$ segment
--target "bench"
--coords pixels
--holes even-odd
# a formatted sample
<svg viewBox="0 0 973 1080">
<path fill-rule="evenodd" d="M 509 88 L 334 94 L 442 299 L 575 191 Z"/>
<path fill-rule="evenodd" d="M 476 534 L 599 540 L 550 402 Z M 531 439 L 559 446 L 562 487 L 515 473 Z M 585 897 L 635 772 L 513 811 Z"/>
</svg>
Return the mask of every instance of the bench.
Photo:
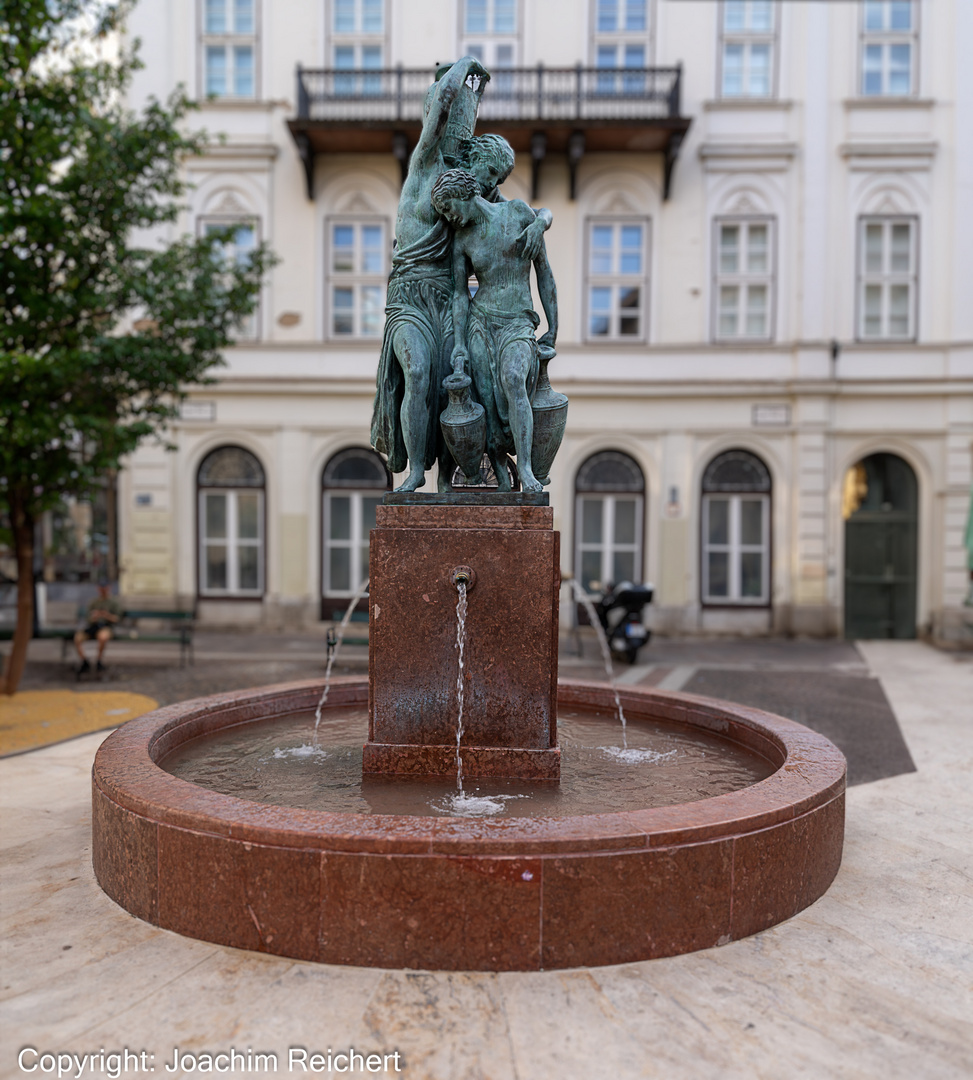
<svg viewBox="0 0 973 1080">
<path fill-rule="evenodd" d="M 369 641 L 367 630 L 369 617 L 367 611 L 356 611 L 352 613 L 341 643 L 364 645 L 368 645 Z M 338 610 L 332 610 L 333 625 L 328 628 L 327 635 L 327 657 L 330 659 L 338 644 L 338 629 L 346 611 Z M 358 633 L 352 634 L 352 628 L 357 623 Z M 365 629 L 364 636 L 359 629 L 363 625 Z"/>
<path fill-rule="evenodd" d="M 196 611 L 139 609 L 125 609 L 122 614 L 121 621 L 111 627 L 114 641 L 124 641 L 171 643 L 180 645 L 180 667 L 186 666 L 187 656 L 190 664 L 194 664 L 193 639 Z M 67 662 L 68 648 L 73 642 L 78 627 L 41 627 L 32 635 L 34 639 L 61 640 L 61 662 Z M 11 640 L 14 632 L 14 626 L 0 626 L 0 640 Z M 143 629 L 139 624 L 143 622 L 159 621 L 167 625 L 161 628 Z M 87 614 L 87 605 L 78 605 L 78 622 L 83 622 Z"/>
<path fill-rule="evenodd" d="M 140 609 L 124 609 L 121 621 L 112 628 L 114 640 L 149 642 L 178 643 L 180 647 L 180 667 L 186 666 L 187 656 L 190 664 L 194 664 L 193 637 L 196 615 L 195 611 Z M 158 621 L 167 624 L 164 628 L 145 630 L 138 625 L 143 621 L 147 622 Z"/>
</svg>

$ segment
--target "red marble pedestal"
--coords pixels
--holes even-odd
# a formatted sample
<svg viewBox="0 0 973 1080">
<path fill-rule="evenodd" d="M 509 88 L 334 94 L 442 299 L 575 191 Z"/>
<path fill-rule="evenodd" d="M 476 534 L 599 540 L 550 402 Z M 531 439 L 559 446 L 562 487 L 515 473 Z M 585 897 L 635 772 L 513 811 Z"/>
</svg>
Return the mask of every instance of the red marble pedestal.
<svg viewBox="0 0 973 1080">
<path fill-rule="evenodd" d="M 457 567 L 473 570 L 473 586 L 469 589 L 464 660 L 464 713 L 461 749 L 464 777 L 491 776 L 557 780 L 561 771 L 556 729 L 559 567 L 559 536 L 553 529 L 553 510 L 543 505 L 381 505 L 370 541 L 369 738 L 364 747 L 363 772 L 375 774 L 452 775 L 456 769 L 458 651 L 456 647 L 458 589 L 453 578 Z"/>
</svg>

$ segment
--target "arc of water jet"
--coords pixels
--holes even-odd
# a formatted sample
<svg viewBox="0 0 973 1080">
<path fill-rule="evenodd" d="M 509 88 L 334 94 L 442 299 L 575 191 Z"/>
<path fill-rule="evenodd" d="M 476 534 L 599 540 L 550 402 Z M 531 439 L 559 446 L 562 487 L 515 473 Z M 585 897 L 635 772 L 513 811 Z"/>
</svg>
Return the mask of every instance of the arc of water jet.
<svg viewBox="0 0 973 1080">
<path fill-rule="evenodd" d="M 611 651 L 607 636 L 590 598 L 576 578 L 569 578 L 570 585 L 577 601 L 581 603 L 588 615 L 590 623 L 596 631 L 602 654 L 607 677 L 613 693 L 618 718 L 622 728 L 623 747 L 627 749 L 627 723 L 621 703 L 615 680 L 611 656 Z"/>
<path fill-rule="evenodd" d="M 332 671 L 336 659 L 342 644 L 344 635 L 355 608 L 362 597 L 368 589 L 370 579 L 366 577 L 352 598 L 337 629 L 335 643 L 327 662 L 323 692 L 315 711 L 314 742 L 317 743 L 318 731 L 323 709 L 329 696 Z"/>
</svg>

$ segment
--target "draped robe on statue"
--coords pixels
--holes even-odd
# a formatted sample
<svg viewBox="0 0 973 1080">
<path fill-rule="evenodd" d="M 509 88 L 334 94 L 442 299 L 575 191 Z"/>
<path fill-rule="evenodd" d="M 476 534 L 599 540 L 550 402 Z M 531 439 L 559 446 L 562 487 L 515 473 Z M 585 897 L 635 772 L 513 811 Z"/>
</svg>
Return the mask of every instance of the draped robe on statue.
<svg viewBox="0 0 973 1080">
<path fill-rule="evenodd" d="M 409 463 L 402 431 L 401 412 L 406 380 L 393 346 L 396 330 L 405 325 L 411 325 L 425 337 L 430 364 L 426 408 L 430 420 L 423 460 L 424 470 L 430 469 L 444 448 L 438 416 L 446 406 L 447 396 L 442 387 L 444 378 L 452 372 L 450 360 L 453 347 L 452 303 L 453 285 L 450 255 L 452 234 L 443 219 L 438 220 L 418 241 L 406 247 L 397 247 L 393 257 L 386 302 L 386 320 L 377 375 L 377 386 L 371 429 L 371 444 L 387 458 L 389 470 L 394 473 L 404 471 Z"/>
</svg>

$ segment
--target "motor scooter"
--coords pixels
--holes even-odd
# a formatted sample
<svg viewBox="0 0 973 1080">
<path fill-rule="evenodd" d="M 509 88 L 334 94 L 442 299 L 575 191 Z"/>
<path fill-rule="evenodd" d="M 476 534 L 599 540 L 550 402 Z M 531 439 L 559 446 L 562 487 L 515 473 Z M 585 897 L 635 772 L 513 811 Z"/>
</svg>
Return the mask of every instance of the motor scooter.
<svg viewBox="0 0 973 1080">
<path fill-rule="evenodd" d="M 612 653 L 622 656 L 631 664 L 636 663 L 639 650 L 649 642 L 652 633 L 642 623 L 643 608 L 653 600 L 654 586 L 650 584 L 636 584 L 624 581 L 609 586 L 594 606 L 609 643 Z"/>
</svg>

